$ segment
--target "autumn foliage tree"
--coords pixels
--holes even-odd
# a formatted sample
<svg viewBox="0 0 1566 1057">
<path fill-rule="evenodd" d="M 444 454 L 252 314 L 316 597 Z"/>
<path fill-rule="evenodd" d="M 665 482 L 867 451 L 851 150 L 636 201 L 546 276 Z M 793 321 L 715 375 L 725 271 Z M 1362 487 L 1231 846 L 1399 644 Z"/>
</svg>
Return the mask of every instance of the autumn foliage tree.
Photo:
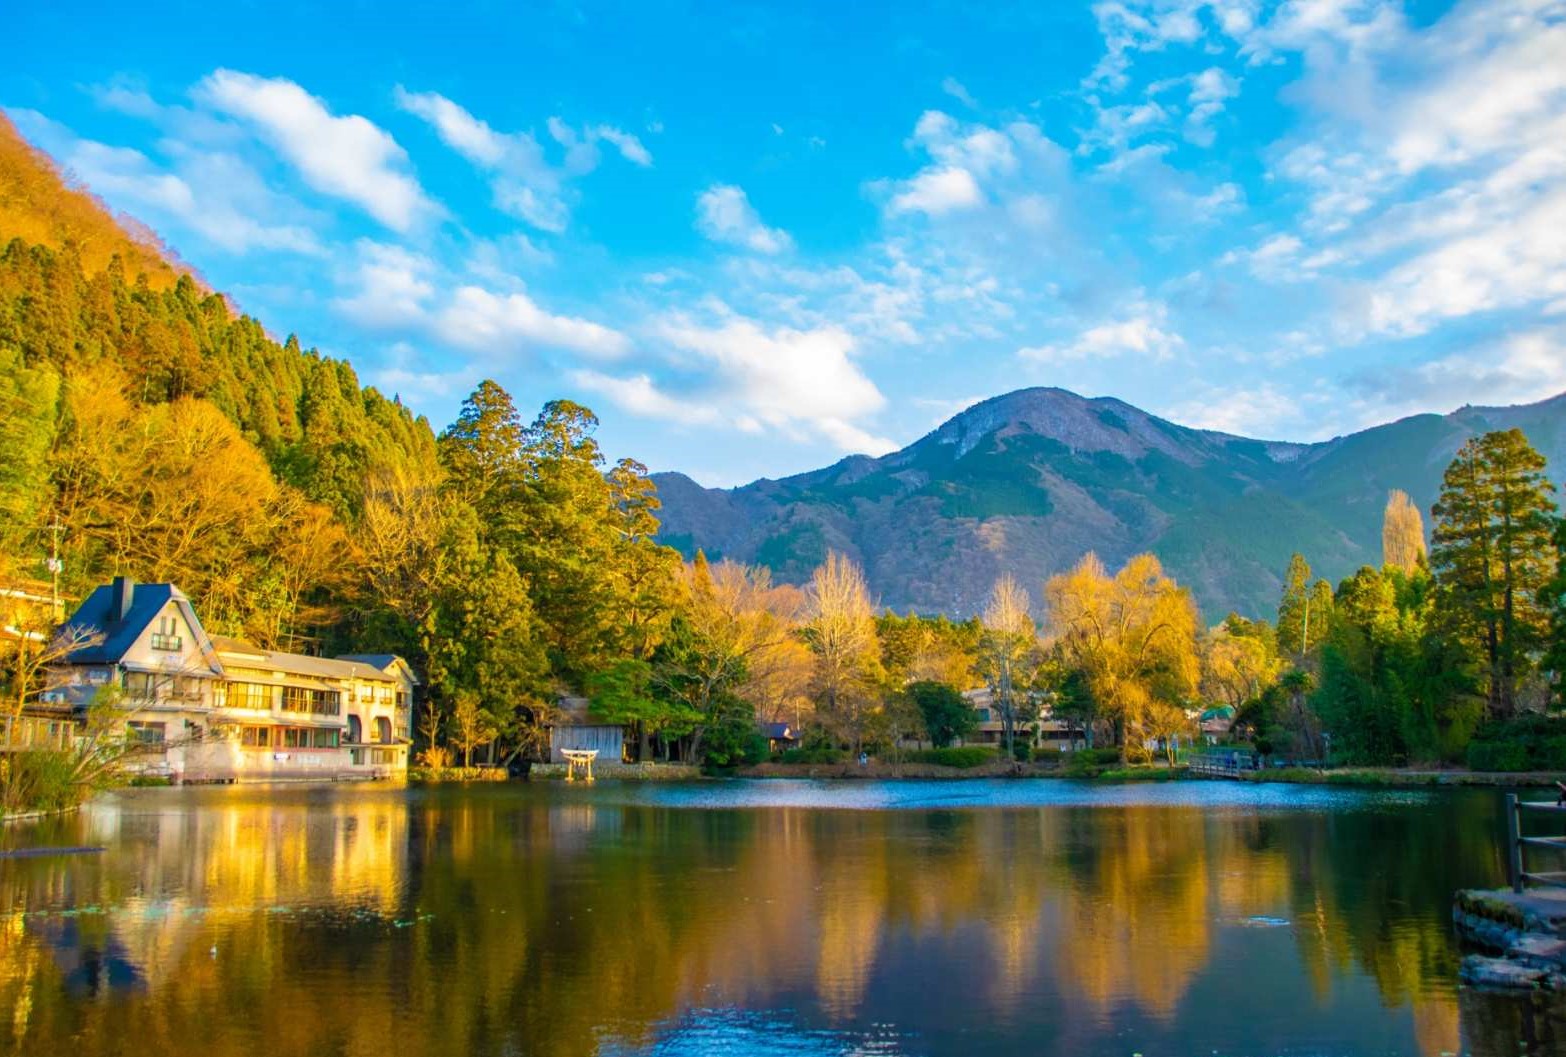
<svg viewBox="0 0 1566 1057">
<path fill-rule="evenodd" d="M 1410 574 L 1426 561 L 1426 546 L 1422 516 L 1405 491 L 1395 489 L 1390 492 L 1384 513 L 1382 534 L 1383 564 Z"/>
<path fill-rule="evenodd" d="M 1100 709 L 1113 723 L 1123 758 L 1142 753 L 1153 709 L 1181 705 L 1195 693 L 1198 684 L 1197 611 L 1188 591 L 1167 576 L 1157 558 L 1147 553 L 1133 557 L 1113 576 L 1091 552 L 1069 572 L 1051 578 L 1044 587 L 1049 632 L 1069 666 L 1081 673 Z"/>
</svg>

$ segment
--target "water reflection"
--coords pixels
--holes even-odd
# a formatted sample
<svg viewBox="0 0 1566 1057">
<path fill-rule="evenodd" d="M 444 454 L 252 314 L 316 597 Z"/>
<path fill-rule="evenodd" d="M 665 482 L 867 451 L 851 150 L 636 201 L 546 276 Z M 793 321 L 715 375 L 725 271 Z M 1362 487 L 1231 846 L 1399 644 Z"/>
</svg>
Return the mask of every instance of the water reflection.
<svg viewBox="0 0 1566 1057">
<path fill-rule="evenodd" d="M 1253 790 L 1232 786 L 1126 792 L 1046 782 L 962 788 L 866 785 L 840 791 L 902 810 L 823 810 L 807 804 L 819 792 L 782 785 L 599 788 L 159 790 L 122 794 L 48 830 L 9 830 L 6 842 L 107 845 L 104 855 L 0 860 L 0 1040 L 7 1052 L 273 1054 L 904 1054 L 1139 1052 L 1516 1052 L 1519 1037 L 1560 1038 L 1549 1011 L 1457 992 L 1448 914 L 1451 890 L 1498 879 L 1496 796 L 1480 793 L 1409 797 Z M 1195 794 L 1220 788 L 1217 809 Z M 724 795 L 751 806 L 721 811 Z"/>
</svg>

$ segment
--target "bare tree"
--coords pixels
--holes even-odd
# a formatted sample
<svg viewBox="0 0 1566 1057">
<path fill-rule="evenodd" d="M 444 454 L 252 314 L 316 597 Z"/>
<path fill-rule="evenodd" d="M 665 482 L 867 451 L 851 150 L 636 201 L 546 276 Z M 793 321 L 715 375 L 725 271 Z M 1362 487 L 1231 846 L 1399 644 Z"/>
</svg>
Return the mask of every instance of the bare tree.
<svg viewBox="0 0 1566 1057">
<path fill-rule="evenodd" d="M 1426 547 L 1423 520 L 1419 511 L 1405 491 L 1395 489 L 1390 492 L 1385 510 L 1382 535 L 1384 564 L 1411 573 L 1425 561 Z"/>
<path fill-rule="evenodd" d="M 863 573 L 858 564 L 834 550 L 814 573 L 807 592 L 808 602 L 804 633 L 815 657 L 813 687 L 822 712 L 853 745 L 856 753 L 862 748 L 864 713 L 869 701 L 869 686 L 879 659 L 873 608 Z"/>
<path fill-rule="evenodd" d="M 1008 573 L 996 580 L 982 618 L 983 632 L 980 642 L 979 666 L 989 685 L 993 702 L 1001 717 L 1005 749 L 1008 755 L 1014 754 L 1019 700 L 1026 694 L 1033 670 L 1037 668 L 1036 627 L 1030 612 L 1030 601 L 1026 592 Z"/>
</svg>

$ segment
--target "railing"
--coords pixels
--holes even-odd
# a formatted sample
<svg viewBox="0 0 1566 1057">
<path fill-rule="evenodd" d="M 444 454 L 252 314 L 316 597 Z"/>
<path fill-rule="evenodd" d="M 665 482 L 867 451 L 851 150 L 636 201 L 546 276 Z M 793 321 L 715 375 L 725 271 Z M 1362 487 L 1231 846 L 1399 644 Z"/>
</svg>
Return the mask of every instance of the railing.
<svg viewBox="0 0 1566 1057">
<path fill-rule="evenodd" d="M 1550 813 L 1566 813 L 1566 802 L 1523 801 L 1515 794 L 1506 794 L 1506 812 L 1508 832 L 1508 873 L 1511 886 L 1516 893 L 1522 893 L 1528 883 L 1544 886 L 1566 888 L 1566 871 L 1530 871 L 1526 869 L 1524 850 L 1529 847 L 1549 849 L 1558 852 L 1566 852 L 1566 836 L 1530 836 L 1523 833 L 1522 812 L 1527 811 Z"/>
<path fill-rule="evenodd" d="M 1232 752 L 1193 754 L 1188 758 L 1188 773 L 1213 777 L 1237 777 L 1240 773 L 1258 770 L 1257 758 L 1247 753 Z"/>
</svg>

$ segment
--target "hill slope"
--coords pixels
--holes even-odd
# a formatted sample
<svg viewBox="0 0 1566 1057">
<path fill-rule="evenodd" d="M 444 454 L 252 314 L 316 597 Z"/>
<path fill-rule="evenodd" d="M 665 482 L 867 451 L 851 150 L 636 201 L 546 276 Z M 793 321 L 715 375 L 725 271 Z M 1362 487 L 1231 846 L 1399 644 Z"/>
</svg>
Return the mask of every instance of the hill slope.
<svg viewBox="0 0 1566 1057">
<path fill-rule="evenodd" d="M 113 214 L 106 205 L 83 188 L 71 187 L 51 158 L 27 143 L 4 112 L 0 110 L 0 245 L 14 238 L 55 249 L 73 244 L 84 268 L 90 275 L 104 270 L 114 256 L 119 256 L 128 275 L 147 274 L 149 284 L 157 290 L 173 286 L 181 274 L 191 272 L 150 230 L 131 218 Z"/>
<path fill-rule="evenodd" d="M 967 615 L 979 610 L 996 576 L 1010 570 L 1037 599 L 1042 581 L 1092 550 L 1113 565 L 1142 550 L 1152 550 L 1192 589 L 1209 620 L 1230 611 L 1270 616 L 1290 553 L 1305 553 L 1319 574 L 1337 580 L 1362 564 L 1379 562 L 1381 514 L 1389 488 L 1402 488 L 1428 511 L 1450 456 L 1467 437 L 1492 429 L 1520 426 L 1558 469 L 1566 464 L 1566 397 L 1516 408 L 1465 408 L 1448 416 L 1422 415 L 1315 445 L 1266 442 L 1182 427 L 1110 398 L 1086 399 L 1061 389 L 1026 389 L 976 404 L 907 448 L 881 458 L 851 457 L 821 470 L 729 490 L 708 490 L 680 474 L 656 475 L 664 506 L 664 540 L 682 549 L 766 564 L 781 578 L 800 582 L 831 547 L 857 557 L 884 606 Z"/>
</svg>

